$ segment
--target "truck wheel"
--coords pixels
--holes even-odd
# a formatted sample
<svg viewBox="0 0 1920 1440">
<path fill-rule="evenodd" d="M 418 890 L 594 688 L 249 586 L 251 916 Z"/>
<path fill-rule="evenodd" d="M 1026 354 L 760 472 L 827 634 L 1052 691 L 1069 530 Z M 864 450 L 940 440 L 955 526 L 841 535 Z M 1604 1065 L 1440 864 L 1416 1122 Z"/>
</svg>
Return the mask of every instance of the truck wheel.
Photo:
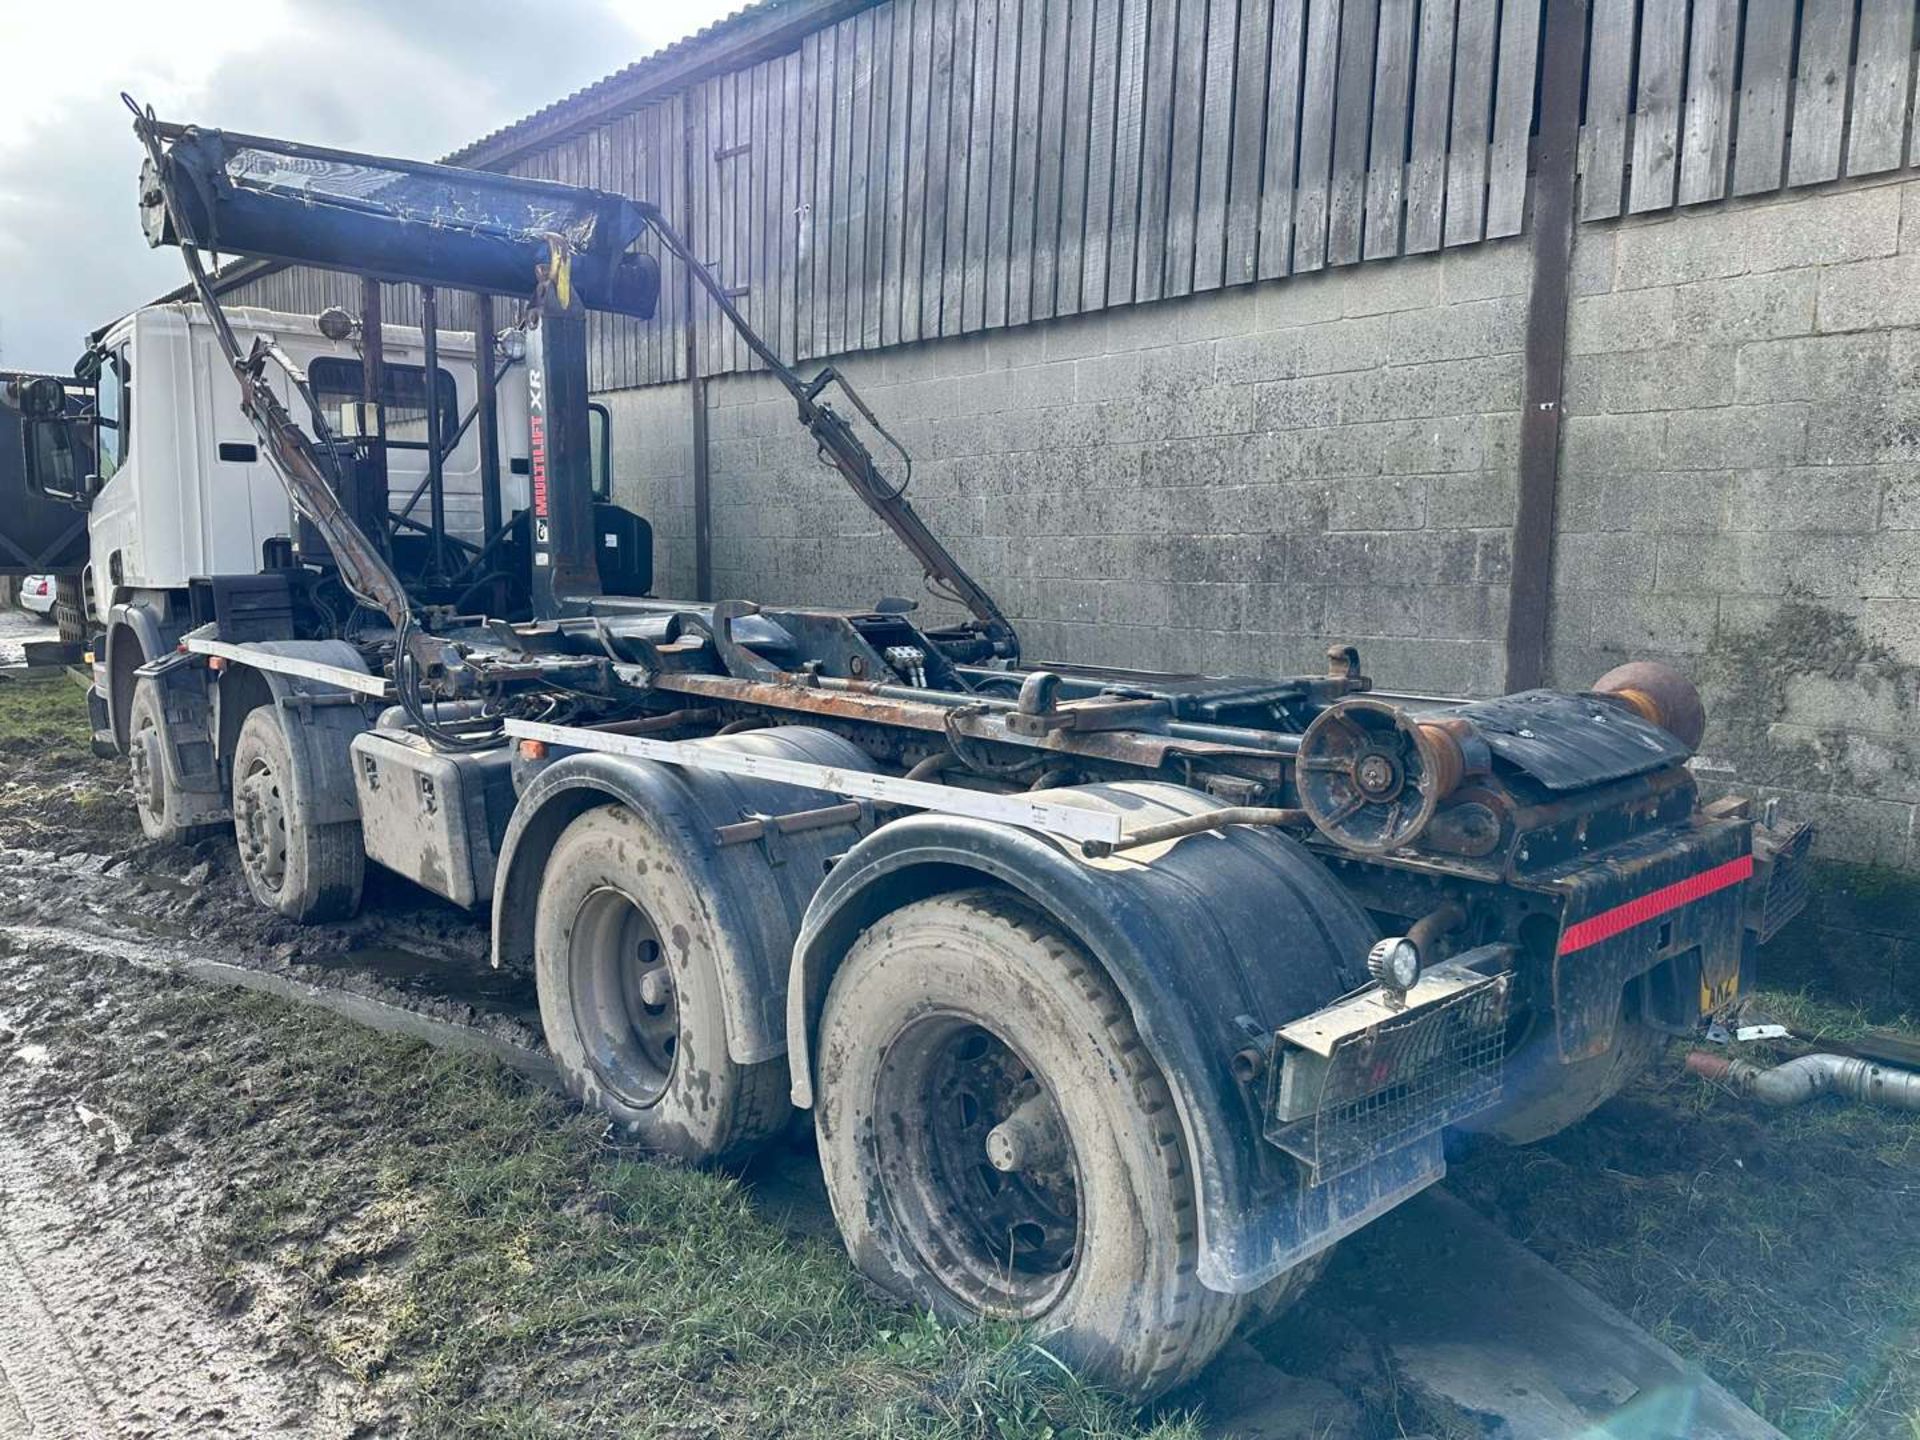
<svg viewBox="0 0 1920 1440">
<path fill-rule="evenodd" d="M 582 1104 L 603 1112 L 642 1145 L 695 1163 L 739 1161 L 784 1128 L 791 1112 L 788 1069 L 783 1059 L 742 1066 L 729 1056 L 719 968 L 725 954 L 708 909 L 669 848 L 645 818 L 621 804 L 583 812 L 559 835 L 542 876 L 535 918 L 536 980 L 545 1036 L 567 1088 Z"/>
<path fill-rule="evenodd" d="M 215 833 L 219 827 L 181 822 L 179 794 L 167 778 L 163 754 L 163 702 L 157 682 L 143 677 L 136 682 L 128 719 L 128 748 L 133 797 L 143 834 L 152 842 L 186 845 Z"/>
<path fill-rule="evenodd" d="M 234 750 L 232 807 L 236 840 L 243 871 L 254 895 L 261 904 L 303 924 L 350 917 L 359 907 L 366 859 L 358 821 L 317 824 L 310 820 L 294 787 L 291 753 L 275 707 L 263 704 L 247 715 Z"/>
<path fill-rule="evenodd" d="M 1245 1301 L 1205 1289 L 1197 1279 L 1198 1233 L 1190 1163 L 1165 1081 L 1147 1054 L 1119 994 L 1091 957 L 1030 902 L 1000 890 L 972 890 L 910 904 L 879 921 L 857 939 L 831 984 L 819 1029 L 816 1128 L 829 1197 L 851 1256 L 864 1274 L 909 1302 L 953 1318 L 987 1317 L 1033 1324 L 1051 1350 L 1097 1380 L 1139 1397 L 1151 1396 L 1192 1376 L 1232 1333 Z"/>
</svg>

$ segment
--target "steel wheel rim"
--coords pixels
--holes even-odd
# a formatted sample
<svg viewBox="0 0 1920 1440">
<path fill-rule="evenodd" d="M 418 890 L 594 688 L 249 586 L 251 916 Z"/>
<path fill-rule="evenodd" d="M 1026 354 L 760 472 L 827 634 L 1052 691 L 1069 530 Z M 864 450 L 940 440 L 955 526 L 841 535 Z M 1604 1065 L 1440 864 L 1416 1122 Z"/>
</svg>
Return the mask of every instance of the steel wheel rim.
<svg viewBox="0 0 1920 1440">
<path fill-rule="evenodd" d="M 258 880 L 271 893 L 278 894 L 285 884 L 287 841 L 286 809 L 279 778 L 265 760 L 255 759 L 235 786 L 236 838 L 242 861 L 250 875 Z"/>
<path fill-rule="evenodd" d="M 926 1272 L 972 1311 L 996 1318 L 1028 1320 L 1044 1314 L 1069 1284 L 1077 1267 L 1083 1222 L 1077 1154 L 1051 1090 L 1031 1064 L 1004 1037 L 972 1016 L 938 1013 L 917 1018 L 896 1036 L 881 1061 L 875 1084 L 874 1127 L 876 1158 L 894 1223 Z M 987 1137 L 1025 1101 L 1041 1107 L 1057 1127 L 1065 1153 L 1038 1166 L 1003 1173 L 988 1162 Z"/>
<path fill-rule="evenodd" d="M 575 1025 L 590 1069 L 607 1091 L 634 1108 L 649 1108 L 663 1096 L 677 1066 L 681 1043 L 677 990 L 658 931 L 643 909 L 621 890 L 602 886 L 583 899 L 570 932 L 567 957 L 568 992 Z"/>
<path fill-rule="evenodd" d="M 160 783 L 164 773 L 162 760 L 159 754 L 159 734 L 157 725 L 144 713 L 129 746 L 129 756 L 136 804 L 151 817 L 162 818 L 164 814 L 164 799 Z"/>
</svg>

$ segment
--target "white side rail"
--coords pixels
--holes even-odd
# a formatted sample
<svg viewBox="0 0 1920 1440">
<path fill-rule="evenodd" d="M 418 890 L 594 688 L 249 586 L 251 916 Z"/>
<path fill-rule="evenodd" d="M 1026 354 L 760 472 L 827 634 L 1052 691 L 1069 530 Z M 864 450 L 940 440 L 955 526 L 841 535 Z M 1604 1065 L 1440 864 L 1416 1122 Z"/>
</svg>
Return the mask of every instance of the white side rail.
<svg viewBox="0 0 1920 1440">
<path fill-rule="evenodd" d="M 384 678 L 361 671 L 300 658 L 279 655 L 242 644 L 230 643 L 203 637 L 197 632 L 191 632 L 180 642 L 188 652 L 222 659 L 265 671 L 296 676 L 376 698 L 391 698 L 392 686 Z"/>
<path fill-rule="evenodd" d="M 1004 823 L 1077 841 L 1117 843 L 1123 835 L 1120 815 L 1057 802 L 994 794 L 786 759 L 752 755 L 693 744 L 522 720 L 508 720 L 505 728 L 512 737 L 572 748 L 642 758 L 668 764 L 769 780 L 858 799 Z"/>
</svg>

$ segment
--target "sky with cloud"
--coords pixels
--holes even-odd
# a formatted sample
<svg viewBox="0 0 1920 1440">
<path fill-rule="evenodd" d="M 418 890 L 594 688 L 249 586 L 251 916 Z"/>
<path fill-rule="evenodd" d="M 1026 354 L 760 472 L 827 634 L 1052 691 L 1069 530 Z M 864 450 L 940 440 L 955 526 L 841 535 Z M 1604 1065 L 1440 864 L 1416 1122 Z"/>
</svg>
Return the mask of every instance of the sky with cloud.
<svg viewBox="0 0 1920 1440">
<path fill-rule="evenodd" d="M 0 0 L 0 49 L 8 76 L 0 86 L 0 367 L 66 371 L 78 355 L 84 333 L 183 281 L 178 252 L 147 248 L 135 211 L 140 152 L 118 94 L 127 91 L 164 117 L 378 153 L 436 159 L 740 8 L 744 0 L 290 0 L 82 0 L 76 4 Z"/>
</svg>

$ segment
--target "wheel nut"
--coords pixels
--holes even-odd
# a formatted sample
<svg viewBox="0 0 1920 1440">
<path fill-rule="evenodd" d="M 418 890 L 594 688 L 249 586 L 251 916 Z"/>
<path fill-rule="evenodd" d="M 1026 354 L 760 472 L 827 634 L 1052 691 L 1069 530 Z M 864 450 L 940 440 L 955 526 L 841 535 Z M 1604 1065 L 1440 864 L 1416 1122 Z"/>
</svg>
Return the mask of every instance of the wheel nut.
<svg viewBox="0 0 1920 1440">
<path fill-rule="evenodd" d="M 666 1005 L 672 997 L 672 986 L 667 965 L 661 964 L 645 972 L 640 980 L 640 997 L 643 1004 L 649 1008 L 657 1009 Z"/>
</svg>

